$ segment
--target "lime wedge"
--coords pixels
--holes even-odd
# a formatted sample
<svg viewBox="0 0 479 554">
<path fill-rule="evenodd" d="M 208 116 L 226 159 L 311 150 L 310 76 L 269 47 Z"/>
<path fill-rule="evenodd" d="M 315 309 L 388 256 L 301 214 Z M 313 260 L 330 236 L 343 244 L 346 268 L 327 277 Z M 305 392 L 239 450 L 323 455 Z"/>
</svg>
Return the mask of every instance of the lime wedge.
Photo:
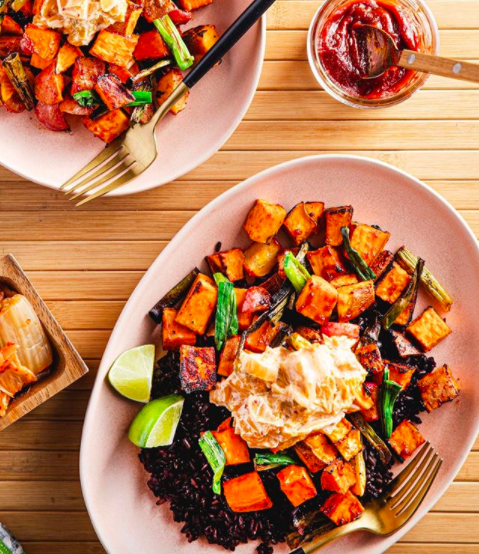
<svg viewBox="0 0 479 554">
<path fill-rule="evenodd" d="M 170 445 L 173 441 L 183 408 L 184 398 L 179 395 L 170 395 L 154 400 L 145 405 L 136 416 L 131 425 L 129 431 L 129 440 L 141 448 L 150 448 Z"/>
<path fill-rule="evenodd" d="M 155 357 L 155 349 L 154 345 L 143 345 L 129 350 L 120 355 L 109 370 L 108 379 L 112 386 L 123 396 L 129 399 L 144 403 L 148 402 L 150 398 Z"/>
</svg>

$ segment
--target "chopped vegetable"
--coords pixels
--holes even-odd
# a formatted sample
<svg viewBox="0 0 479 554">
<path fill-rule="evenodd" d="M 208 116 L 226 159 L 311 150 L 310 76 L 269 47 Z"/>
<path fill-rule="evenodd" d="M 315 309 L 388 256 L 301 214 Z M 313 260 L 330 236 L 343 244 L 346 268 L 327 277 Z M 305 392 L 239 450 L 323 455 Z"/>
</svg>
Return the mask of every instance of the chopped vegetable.
<svg viewBox="0 0 479 554">
<path fill-rule="evenodd" d="M 195 345 L 196 341 L 196 335 L 193 331 L 175 321 L 178 312 L 173 308 L 166 308 L 163 310 L 162 323 L 162 345 L 165 350 L 173 350 L 178 348 L 183 345 Z"/>
<path fill-rule="evenodd" d="M 272 469 L 283 466 L 288 465 L 295 464 L 295 462 L 290 456 L 283 454 L 277 453 L 277 454 L 266 452 L 256 452 L 254 459 L 254 463 L 256 471 L 262 471 Z"/>
<path fill-rule="evenodd" d="M 246 297 L 247 289 L 239 288 L 234 288 L 235 293 L 236 297 L 237 309 L 238 324 L 239 330 L 243 331 L 249 328 L 253 321 L 253 313 L 247 313 L 242 311 L 243 304 Z"/>
<path fill-rule="evenodd" d="M 282 206 L 258 199 L 250 210 L 243 227 L 251 240 L 257 243 L 269 244 L 278 232 L 282 225 L 286 216 L 286 211 Z"/>
<path fill-rule="evenodd" d="M 377 450 L 381 461 L 384 465 L 388 464 L 391 458 L 391 453 L 386 444 L 364 418 L 360 413 L 353 413 L 348 416 L 356 427 L 359 429 L 364 438 L 366 438 L 371 445 Z"/>
<path fill-rule="evenodd" d="M 401 386 L 401 390 L 405 390 L 409 385 L 416 368 L 408 366 L 404 364 L 389 362 L 391 361 L 386 361 L 387 367 L 389 371 L 389 379 L 397 383 Z"/>
<path fill-rule="evenodd" d="M 152 66 L 141 71 L 134 75 L 131 79 L 133 83 L 142 81 L 144 79 L 154 74 L 158 70 L 171 64 L 171 60 L 165 59 L 166 60 L 161 60 Z"/>
<path fill-rule="evenodd" d="M 286 540 L 289 548 L 294 549 L 298 547 L 302 544 L 306 544 L 316 538 L 335 528 L 335 524 L 318 510 L 312 510 L 304 517 L 297 518 L 294 522 L 295 526 L 297 529 L 287 535 Z M 301 510 L 302 506 L 297 509 Z"/>
<path fill-rule="evenodd" d="M 288 341 L 291 346 L 296 350 L 300 350 L 304 348 L 309 348 L 311 347 L 311 343 L 301 335 L 298 333 L 294 333 L 289 336 Z"/>
<path fill-rule="evenodd" d="M 191 272 L 161 298 L 149 312 L 149 316 L 157 323 L 160 323 L 162 319 L 162 315 L 164 308 L 174 307 L 186 293 L 193 283 L 200 272 L 196 267 Z"/>
<path fill-rule="evenodd" d="M 406 358 L 410 356 L 416 356 L 421 354 L 421 351 L 408 340 L 403 334 L 399 332 L 394 330 L 390 330 L 390 332 L 399 355 L 402 358 Z"/>
<path fill-rule="evenodd" d="M 134 58 L 139 61 L 148 60 L 154 60 L 169 57 L 170 52 L 165 42 L 156 29 L 151 30 L 140 34 L 134 53 Z M 167 63 L 170 63 L 169 59 Z"/>
<path fill-rule="evenodd" d="M 179 375 L 182 389 L 188 394 L 197 391 L 212 390 L 216 382 L 216 367 L 215 352 L 213 347 L 199 347 L 184 345 L 180 346 L 180 366 Z"/>
<path fill-rule="evenodd" d="M 263 312 L 269 309 L 271 304 L 271 294 L 267 290 L 260 286 L 256 286 L 254 287 L 250 287 L 246 292 L 243 304 L 240 311 L 244 313 L 250 313 Z"/>
<path fill-rule="evenodd" d="M 396 302 L 407 288 L 411 281 L 411 277 L 400 265 L 395 262 L 394 261 L 388 272 L 383 277 L 377 286 L 376 295 L 385 302 L 392 304 Z"/>
<path fill-rule="evenodd" d="M 279 242 L 275 239 L 268 244 L 256 242 L 251 244 L 249 248 L 245 252 L 245 257 L 244 268 L 247 274 L 254 277 L 264 277 L 272 271 L 277 262 L 277 257 L 282 248 Z"/>
<path fill-rule="evenodd" d="M 327 245 L 312 252 L 308 252 L 307 257 L 314 274 L 319 276 L 330 282 L 337 277 L 347 272 L 344 264 L 337 249 L 331 246 Z"/>
<path fill-rule="evenodd" d="M 220 272 L 226 275 L 227 278 L 232 282 L 238 281 L 244 279 L 244 264 L 245 258 L 243 250 L 239 248 L 236 248 L 225 251 L 218 252 L 206 257 L 206 260 L 212 273 Z"/>
<path fill-rule="evenodd" d="M 321 512 L 332 520 L 338 526 L 346 524 L 358 518 L 363 513 L 364 509 L 357 497 L 355 497 L 349 490 L 346 494 L 334 493 L 327 499 L 321 508 Z"/>
<path fill-rule="evenodd" d="M 238 349 L 241 339 L 240 335 L 234 335 L 226 341 L 225 345 L 220 355 L 220 358 L 218 366 L 218 375 L 227 377 L 233 372 L 234 368 L 234 364 L 238 351 Z"/>
<path fill-rule="evenodd" d="M 352 466 L 349 462 L 337 459 L 326 468 L 325 468 L 321 475 L 321 487 L 323 490 L 327 490 L 344 494 L 356 483 L 356 473 Z"/>
<path fill-rule="evenodd" d="M 180 308 L 176 321 L 181 324 L 184 325 L 199 335 L 203 335 L 206 331 L 211 318 L 217 305 L 218 293 L 218 289 L 212 279 L 206 275 L 199 273 L 193 282 L 189 291 Z"/>
<path fill-rule="evenodd" d="M 105 63 L 99 59 L 87 57 L 78 57 L 75 61 L 73 68 L 72 75 L 71 95 L 74 96 L 78 92 L 93 89 L 99 77 L 105 73 Z"/>
<path fill-rule="evenodd" d="M 293 285 L 296 291 L 300 293 L 306 284 L 306 283 L 311 276 L 304 266 L 291 252 L 287 252 L 284 261 L 284 271 L 286 276 Z"/>
<path fill-rule="evenodd" d="M 394 431 L 389 439 L 389 443 L 397 454 L 403 460 L 411 456 L 418 447 L 425 442 L 424 438 L 415 426 L 409 421 L 403 420 Z"/>
<path fill-rule="evenodd" d="M 373 374 L 382 374 L 384 367 L 384 363 L 378 346 L 376 342 L 371 342 L 365 346 L 361 346 L 356 349 L 356 355 L 358 360 L 361 364 L 369 373 Z"/>
<path fill-rule="evenodd" d="M 311 473 L 316 473 L 324 468 L 336 460 L 338 454 L 336 448 L 331 444 L 326 436 L 322 433 L 317 433 L 309 436 L 305 439 L 295 445 L 295 452 L 304 463 Z"/>
<path fill-rule="evenodd" d="M 31 111 L 34 107 L 35 100 L 31 84 L 27 74 L 26 73 L 22 62 L 18 53 L 16 52 L 8 55 L 3 61 L 3 67 L 7 76 L 11 82 L 17 93 L 28 111 Z"/>
<path fill-rule="evenodd" d="M 418 382 L 418 386 L 421 393 L 421 397 L 428 412 L 432 412 L 446 402 L 450 402 L 458 396 L 460 387 L 452 375 L 448 365 L 444 366 L 425 376 Z"/>
<path fill-rule="evenodd" d="M 251 332 L 248 332 L 244 345 L 246 349 L 257 353 L 264 352 L 268 346 L 270 346 L 276 337 L 287 325 L 282 322 L 279 322 L 275 324 L 266 320 L 259 328 Z"/>
<path fill-rule="evenodd" d="M 129 117 L 121 109 L 118 109 L 101 114 L 97 117 L 86 117 L 82 119 L 85 127 L 104 142 L 109 143 L 117 138 L 129 128 L 130 124 Z"/>
<path fill-rule="evenodd" d="M 82 52 L 79 48 L 72 45 L 68 42 L 65 42 L 61 47 L 58 52 L 56 63 L 56 73 L 63 73 L 73 66 L 77 58 L 83 56 Z"/>
<path fill-rule="evenodd" d="M 360 452 L 362 451 L 364 447 L 359 429 L 354 428 L 349 431 L 346 437 L 335 444 L 336 447 L 342 456 L 346 461 L 350 460 Z"/>
<path fill-rule="evenodd" d="M 99 32 L 93 45 L 90 50 L 90 54 L 108 63 L 112 63 L 121 67 L 127 67 L 132 63 L 134 51 L 139 39 L 138 35 L 122 36 L 104 29 Z"/>
<path fill-rule="evenodd" d="M 225 455 L 226 459 L 226 465 L 237 465 L 247 463 L 250 461 L 250 454 L 246 442 L 236 433 L 232 427 L 222 430 L 212 431 L 213 436 L 217 440 Z"/>
<path fill-rule="evenodd" d="M 303 201 L 295 206 L 288 214 L 284 222 L 284 226 L 288 234 L 295 245 L 300 245 L 309 238 L 312 234 L 317 232 L 317 225 L 315 220 L 309 216 L 306 210 L 306 206 Z"/>
<path fill-rule="evenodd" d="M 236 299 L 233 284 L 225 277 L 219 273 L 215 273 L 214 277 L 218 287 L 218 296 L 215 325 L 215 341 L 217 350 L 220 351 L 228 338 L 238 333 L 238 323 Z"/>
<path fill-rule="evenodd" d="M 211 431 L 206 431 L 200 438 L 198 443 L 210 466 L 213 471 L 213 482 L 212 489 L 215 494 L 221 494 L 221 480 L 226 464 L 226 458 L 225 454 L 217 440 L 215 438 Z"/>
<path fill-rule="evenodd" d="M 106 74 L 99 77 L 94 88 L 100 98 L 109 110 L 113 110 L 127 105 L 131 105 L 136 99 L 132 92 L 127 89 L 115 75 Z M 149 94 L 151 104 L 151 91 Z"/>
<path fill-rule="evenodd" d="M 390 266 L 394 259 L 394 254 L 388 250 L 384 250 L 380 252 L 373 262 L 372 262 L 370 266 L 371 270 L 375 273 L 376 277 L 375 281 L 378 281 L 379 279 Z"/>
<path fill-rule="evenodd" d="M 366 465 L 364 457 L 363 452 L 359 452 L 353 459 L 351 463 L 356 474 L 356 482 L 351 488 L 351 492 L 357 496 L 362 496 L 366 493 L 367 479 L 367 472 Z"/>
<path fill-rule="evenodd" d="M 280 483 L 280 488 L 294 507 L 297 507 L 317 495 L 317 490 L 310 476 L 304 467 L 296 465 L 288 465 L 288 466 L 279 472 L 278 472 L 277 476 Z"/>
<path fill-rule="evenodd" d="M 150 103 L 137 105 L 132 111 L 130 118 L 131 124 L 138 124 L 136 123 L 144 124 L 148 123 L 152 118 L 154 114 L 155 108 L 154 104 L 152 102 Z M 149 92 L 151 96 L 153 88 L 152 81 L 151 77 L 144 77 L 142 81 L 133 81 L 133 95 L 137 92 L 142 91 Z"/>
<path fill-rule="evenodd" d="M 327 322 L 321 326 L 321 334 L 329 337 L 336 336 L 345 336 L 355 340 L 359 340 L 360 334 L 361 329 L 359 325 L 348 323 L 331 322 Z"/>
<path fill-rule="evenodd" d="M 174 57 L 179 68 L 184 71 L 194 64 L 194 58 L 190 53 L 176 26 L 174 24 L 168 14 L 167 14 L 162 17 L 154 20 L 153 23 Z"/>
<path fill-rule="evenodd" d="M 348 254 L 351 264 L 357 274 L 361 280 L 366 281 L 371 280 L 375 280 L 376 276 L 374 273 L 356 250 L 351 247 L 349 236 L 349 227 L 342 227 L 340 231 L 343 239 L 343 244 L 347 254 Z"/>
<path fill-rule="evenodd" d="M 343 207 L 330 208 L 325 211 L 326 230 L 325 243 L 332 246 L 339 246 L 343 243 L 342 232 L 343 227 L 349 228 L 352 220 L 353 210 L 353 206 L 341 206 Z"/>
<path fill-rule="evenodd" d="M 380 408 L 382 428 L 384 436 L 389 439 L 393 430 L 393 411 L 395 402 L 401 390 L 401 385 L 389 379 L 389 370 L 387 367 L 384 371 L 382 384 L 380 394 L 380 403 L 379 401 Z"/>
<path fill-rule="evenodd" d="M 363 386 L 372 401 L 372 406 L 366 409 L 361 409 L 360 411 L 365 420 L 370 422 L 379 420 L 379 386 L 377 383 L 369 382 L 365 382 Z"/>
<path fill-rule="evenodd" d="M 350 238 L 351 247 L 359 253 L 366 264 L 371 265 L 384 248 L 390 237 L 390 233 L 381 230 L 369 225 L 356 223 L 355 222 Z"/>
<path fill-rule="evenodd" d="M 337 299 L 337 310 L 339 322 L 346 322 L 356 318 L 375 303 L 375 294 L 374 283 L 371 279 L 354 285 L 344 286 L 337 289 L 338 298 Z"/>
<path fill-rule="evenodd" d="M 298 312 L 319 324 L 322 324 L 329 320 L 336 305 L 338 294 L 335 288 L 321 277 L 313 275 L 307 281 L 298 297 L 295 305 Z"/>
<path fill-rule="evenodd" d="M 343 418 L 335 425 L 326 427 L 322 431 L 334 444 L 338 443 L 345 438 L 352 429 L 352 425 L 347 419 Z"/>
<path fill-rule="evenodd" d="M 51 61 L 51 64 L 41 71 L 36 77 L 34 83 L 34 91 L 36 99 L 39 101 L 49 105 L 57 104 L 63 100 L 63 91 L 65 86 L 64 75 L 55 73 L 55 63 Z"/>
<path fill-rule="evenodd" d="M 193 55 L 195 63 L 198 63 L 203 57 L 214 45 L 219 39 L 219 35 L 214 25 L 202 25 L 187 30 L 183 35 L 183 39 L 188 48 L 189 52 Z"/>
<path fill-rule="evenodd" d="M 203 7 L 212 3 L 214 1 L 212 0 L 179 0 L 179 3 L 181 7 L 185 10 L 189 12 Z"/>
<path fill-rule="evenodd" d="M 254 471 L 229 480 L 224 483 L 224 494 L 227 502 L 232 511 L 237 512 L 247 512 L 264 510 L 271 508 L 273 504 L 266 491 L 258 472 Z"/>
<path fill-rule="evenodd" d="M 452 331 L 446 323 L 432 307 L 429 307 L 408 326 L 406 330 L 417 342 L 422 348 L 424 352 L 428 352 L 448 336 Z"/>
<path fill-rule="evenodd" d="M 322 337 L 323 333 L 322 329 L 323 325 L 321 328 L 315 328 L 307 326 L 298 326 L 296 329 L 296 333 L 300 335 L 308 341 L 312 343 L 317 343 L 322 342 Z M 324 333 L 327 336 L 331 336 L 326 333 Z"/>
</svg>

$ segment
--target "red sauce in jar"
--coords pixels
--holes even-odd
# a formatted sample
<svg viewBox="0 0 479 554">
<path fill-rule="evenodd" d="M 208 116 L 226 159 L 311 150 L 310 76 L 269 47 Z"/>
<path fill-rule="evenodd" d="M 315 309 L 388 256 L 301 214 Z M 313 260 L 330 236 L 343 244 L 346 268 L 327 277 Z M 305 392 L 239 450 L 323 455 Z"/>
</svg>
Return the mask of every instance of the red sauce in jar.
<svg viewBox="0 0 479 554">
<path fill-rule="evenodd" d="M 397 67 L 391 67 L 383 74 L 373 79 L 361 79 L 361 70 L 360 57 L 353 27 L 357 24 L 365 24 L 374 26 L 383 30 L 391 36 L 399 49 L 420 50 L 421 41 L 416 23 L 405 8 L 392 0 L 353 0 L 341 6 L 329 16 L 320 32 L 318 52 L 325 71 L 336 85 L 346 93 L 353 96 L 371 99 L 379 99 L 393 95 L 408 84 L 416 72 Z"/>
</svg>

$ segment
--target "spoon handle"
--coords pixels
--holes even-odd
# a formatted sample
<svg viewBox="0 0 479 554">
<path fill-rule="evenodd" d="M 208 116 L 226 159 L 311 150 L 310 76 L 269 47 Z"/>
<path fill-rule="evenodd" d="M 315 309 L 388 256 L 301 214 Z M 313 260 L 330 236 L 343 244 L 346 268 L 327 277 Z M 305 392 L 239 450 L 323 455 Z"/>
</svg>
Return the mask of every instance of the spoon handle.
<svg viewBox="0 0 479 554">
<path fill-rule="evenodd" d="M 442 76 L 456 79 L 470 81 L 479 83 L 479 64 L 474 64 L 436 56 L 424 54 L 408 50 L 403 50 L 399 61 L 397 65 L 403 68 Z"/>
</svg>

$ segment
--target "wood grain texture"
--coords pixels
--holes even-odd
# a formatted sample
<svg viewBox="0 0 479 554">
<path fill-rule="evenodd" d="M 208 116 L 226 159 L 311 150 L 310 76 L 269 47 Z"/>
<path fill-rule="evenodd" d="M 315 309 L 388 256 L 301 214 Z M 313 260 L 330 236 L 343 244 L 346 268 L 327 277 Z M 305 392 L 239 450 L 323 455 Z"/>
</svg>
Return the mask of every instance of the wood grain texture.
<svg viewBox="0 0 479 554">
<path fill-rule="evenodd" d="M 104 198 L 76 210 L 59 192 L 34 185 L 0 167 L 0 256 L 13 253 L 88 365 L 91 372 L 0 434 L 0 520 L 10 526 L 30 554 L 104 554 L 85 511 L 79 483 L 78 459 L 83 418 L 105 345 L 119 312 L 147 268 L 175 234 L 201 207 L 239 182 L 272 165 L 319 153 L 343 153 L 368 156 L 394 165 L 424 180 L 458 209 L 479 237 L 479 85 L 431 76 L 421 91 L 407 102 L 387 110 L 365 111 L 348 108 L 331 99 L 316 83 L 307 63 L 305 39 L 309 22 L 318 5 L 317 0 L 278 0 L 267 15 L 268 32 L 266 57 L 257 93 L 241 125 L 220 152 L 184 177 L 161 188 L 130 197 Z M 401 542 L 390 549 L 387 554 L 479 554 L 479 439 L 454 483 L 432 510 Z M 428 0 L 440 28 L 441 54 L 479 63 L 479 3 L 475 0 Z"/>
</svg>

